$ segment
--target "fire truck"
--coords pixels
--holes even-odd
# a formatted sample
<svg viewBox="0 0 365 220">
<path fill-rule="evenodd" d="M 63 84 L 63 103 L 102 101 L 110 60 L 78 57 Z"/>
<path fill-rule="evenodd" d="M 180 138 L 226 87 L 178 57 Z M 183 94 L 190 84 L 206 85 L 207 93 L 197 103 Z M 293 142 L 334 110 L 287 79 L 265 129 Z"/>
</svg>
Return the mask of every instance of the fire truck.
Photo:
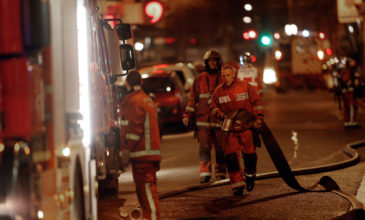
<svg viewBox="0 0 365 220">
<path fill-rule="evenodd" d="M 115 81 L 135 66 L 132 46 L 127 42 L 131 37 L 130 25 L 119 19 L 110 18 L 106 19 L 106 0 L 1 0 L 0 5 L 0 219 L 97 219 L 97 199 L 100 189 L 112 188 L 115 192 L 118 188 L 118 177 L 120 173 L 118 163 L 119 134 L 117 118 L 117 108 L 118 100 L 114 85 Z"/>
<path fill-rule="evenodd" d="M 310 36 L 295 35 L 297 36 L 287 36 L 275 41 L 270 55 L 272 60 L 276 61 L 271 63 L 272 65 L 277 72 L 279 80 L 282 86 L 286 88 L 290 87 L 299 88 L 307 87 L 310 88 L 318 88 L 324 86 L 322 71 L 323 60 L 330 55 L 330 45 L 329 40 L 322 37 L 321 33 L 312 32 Z"/>
</svg>

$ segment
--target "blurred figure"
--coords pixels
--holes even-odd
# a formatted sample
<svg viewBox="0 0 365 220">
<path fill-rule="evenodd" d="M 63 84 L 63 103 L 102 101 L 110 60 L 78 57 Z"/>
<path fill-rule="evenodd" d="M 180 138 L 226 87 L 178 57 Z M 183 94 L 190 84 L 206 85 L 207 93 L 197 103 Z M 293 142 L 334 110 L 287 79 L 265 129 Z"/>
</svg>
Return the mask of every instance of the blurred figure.
<svg viewBox="0 0 365 220">
<path fill-rule="evenodd" d="M 120 105 L 122 118 L 121 140 L 123 140 L 121 144 L 120 164 L 122 169 L 128 166 L 131 160 L 133 177 L 135 183 L 137 196 L 143 212 L 143 218 L 148 219 L 158 219 L 160 215 L 159 200 L 157 190 L 157 182 L 156 173 L 160 168 L 160 162 L 161 158 L 160 151 L 160 140 L 158 123 L 156 107 L 153 101 L 149 96 L 145 94 L 141 87 L 142 81 L 140 73 L 136 71 L 131 71 L 127 76 L 126 81 L 126 85 L 128 92 Z"/>
<path fill-rule="evenodd" d="M 230 65 L 224 65 L 222 71 L 223 84 L 217 87 L 212 97 L 211 109 L 214 116 L 224 121 L 222 128 L 224 131 L 224 136 L 223 140 L 226 163 L 234 196 L 242 196 L 245 185 L 248 192 L 254 189 L 254 181 L 256 174 L 256 169 L 257 159 L 256 150 L 253 141 L 253 135 L 251 127 L 259 128 L 262 126 L 263 114 L 263 105 L 262 98 L 252 86 L 246 81 L 237 80 L 237 74 L 234 68 Z M 240 111 L 247 111 L 252 114 L 253 114 L 251 119 L 246 121 L 236 120 L 235 118 Z M 243 172 L 239 160 L 240 152 L 243 154 L 244 169 Z"/>
<path fill-rule="evenodd" d="M 198 143 L 200 143 L 199 148 L 200 172 L 200 183 L 206 183 L 210 181 L 212 172 L 211 153 L 212 146 L 214 146 L 216 158 L 215 171 L 216 180 L 225 179 L 226 169 L 224 159 L 224 153 L 222 147 L 222 133 L 219 129 L 221 125 L 216 118 L 212 115 L 210 110 L 211 96 L 216 88 L 221 82 L 221 69 L 222 61 L 221 56 L 216 50 L 208 50 L 204 56 L 204 60 L 206 71 L 197 76 L 193 84 L 188 104 L 183 117 L 183 123 L 187 127 L 194 113 L 196 122 Z"/>
<path fill-rule="evenodd" d="M 258 72 L 257 68 L 253 65 L 252 60 L 251 54 L 248 52 L 244 52 L 244 54 L 240 56 L 240 68 L 239 66 L 237 77 L 238 79 L 247 81 L 250 85 L 256 89 L 258 93 L 261 97 L 263 96 L 263 92 L 262 85 Z"/>
<path fill-rule="evenodd" d="M 355 128 L 359 126 L 357 119 L 358 105 L 357 101 L 357 97 L 359 94 L 359 90 L 361 86 L 360 83 L 360 74 L 357 72 L 355 60 L 348 57 L 345 57 L 340 60 L 337 66 L 337 70 L 334 75 L 335 79 L 334 78 L 335 84 L 334 82 L 335 88 L 335 93 L 339 98 L 341 95 L 343 107 L 343 114 L 344 124 L 345 128 Z M 341 105 L 339 105 L 340 109 L 341 111 Z"/>
</svg>

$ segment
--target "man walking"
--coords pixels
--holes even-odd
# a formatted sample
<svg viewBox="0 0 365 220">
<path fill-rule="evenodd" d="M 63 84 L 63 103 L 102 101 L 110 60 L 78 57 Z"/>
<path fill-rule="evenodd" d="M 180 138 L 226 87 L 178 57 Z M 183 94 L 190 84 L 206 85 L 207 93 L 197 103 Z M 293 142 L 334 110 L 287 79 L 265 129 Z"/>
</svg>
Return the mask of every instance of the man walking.
<svg viewBox="0 0 365 220">
<path fill-rule="evenodd" d="M 137 196 L 143 211 L 143 218 L 150 219 L 158 219 L 160 214 L 158 194 L 157 191 L 157 182 L 156 173 L 160 168 L 160 162 L 161 158 L 160 151 L 160 140 L 156 106 L 150 97 L 145 94 L 141 87 L 142 81 L 140 73 L 136 71 L 132 71 L 127 75 L 126 82 L 128 93 L 121 103 L 122 124 L 121 135 L 121 150 L 120 161 L 122 167 L 127 167 L 131 160 L 133 177 L 135 183 Z"/>
<path fill-rule="evenodd" d="M 217 180 L 224 179 L 226 171 L 224 159 L 224 153 L 222 147 L 222 133 L 219 129 L 221 125 L 218 121 L 212 114 L 210 110 L 211 96 L 216 88 L 221 82 L 221 70 L 222 60 L 220 54 L 214 50 L 209 50 L 205 53 L 204 58 L 206 72 L 201 73 L 194 81 L 188 104 L 185 111 L 183 121 L 184 125 L 188 127 L 189 119 L 194 113 L 196 117 L 196 125 L 198 130 L 197 135 L 199 144 L 200 175 L 200 183 L 206 183 L 210 181 L 211 177 L 211 152 L 212 146 L 214 146 L 216 155 L 215 176 Z"/>
<path fill-rule="evenodd" d="M 233 121 L 232 125 L 227 128 L 223 126 L 225 131 L 223 140 L 224 150 L 227 168 L 229 174 L 231 186 L 233 191 L 233 195 L 238 196 L 243 195 L 243 189 L 246 187 L 249 192 L 254 188 L 254 181 L 256 174 L 257 155 L 253 140 L 253 136 L 251 128 L 253 126 L 257 128 L 261 128 L 263 117 L 263 103 L 261 97 L 253 87 L 246 81 L 237 80 L 237 75 L 233 66 L 229 65 L 225 65 L 222 69 L 223 84 L 217 87 L 212 97 L 212 102 L 211 106 L 213 114 L 218 118 L 222 120 L 230 119 Z M 241 110 L 245 110 L 256 116 L 251 123 L 235 120 L 234 115 Z M 242 171 L 239 160 L 240 152 L 243 154 L 244 170 Z"/>
</svg>

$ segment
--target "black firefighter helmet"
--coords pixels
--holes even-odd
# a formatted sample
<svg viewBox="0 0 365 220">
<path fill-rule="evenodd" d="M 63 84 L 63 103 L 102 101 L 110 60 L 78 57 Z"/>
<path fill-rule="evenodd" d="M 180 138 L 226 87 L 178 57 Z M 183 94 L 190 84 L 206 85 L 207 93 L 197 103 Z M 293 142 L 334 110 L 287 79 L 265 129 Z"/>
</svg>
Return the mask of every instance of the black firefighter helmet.
<svg viewBox="0 0 365 220">
<path fill-rule="evenodd" d="M 220 53 L 215 50 L 211 50 L 213 49 L 206 51 L 204 55 L 204 61 L 206 69 L 209 73 L 212 73 L 217 71 L 213 70 L 210 69 L 208 60 L 211 59 L 215 59 L 217 60 L 218 70 L 219 72 L 222 66 L 222 59 Z"/>
<path fill-rule="evenodd" d="M 252 64 L 252 60 L 251 53 L 249 52 L 244 52 L 242 56 L 241 54 L 242 63 L 243 61 L 243 66 L 248 66 Z"/>
</svg>

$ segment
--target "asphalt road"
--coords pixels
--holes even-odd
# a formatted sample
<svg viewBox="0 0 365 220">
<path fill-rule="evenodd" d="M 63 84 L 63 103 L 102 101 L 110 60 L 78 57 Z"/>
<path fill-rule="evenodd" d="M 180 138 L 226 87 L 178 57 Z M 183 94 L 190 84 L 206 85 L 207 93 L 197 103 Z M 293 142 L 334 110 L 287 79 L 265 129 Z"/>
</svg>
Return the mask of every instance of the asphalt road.
<svg viewBox="0 0 365 220">
<path fill-rule="evenodd" d="M 161 212 L 161 219 L 324 219 L 331 219 L 347 212 L 350 207 L 350 203 L 339 195 L 329 192 L 320 192 L 300 193 L 288 187 L 281 178 L 264 179 L 256 181 L 256 186 L 253 192 L 245 192 L 244 198 L 231 197 L 231 190 L 228 184 L 196 190 L 186 190 L 193 186 L 200 186 L 199 179 L 198 144 L 194 139 L 192 132 L 181 132 L 183 133 L 166 135 L 162 137 L 162 158 L 161 169 L 158 173 L 158 189 L 161 196 L 168 195 L 172 192 L 185 192 L 173 196 L 169 196 L 160 200 Z M 342 115 L 333 99 L 332 94 L 326 91 L 315 90 L 313 91 L 293 90 L 286 93 L 277 93 L 268 87 L 264 92 L 265 121 L 272 131 L 292 169 L 296 169 L 321 166 L 347 160 L 349 157 L 342 152 L 346 145 L 353 142 L 365 139 L 365 106 L 361 105 L 359 111 L 359 121 L 363 128 L 357 129 L 347 129 L 343 127 Z M 121 218 L 119 214 L 126 215 L 138 204 L 134 191 L 134 186 L 131 174 L 128 170 L 119 177 L 119 196 L 109 196 L 99 199 L 99 219 L 129 219 L 129 217 Z M 299 183 L 306 187 L 312 185 L 325 175 L 332 177 L 338 184 L 343 191 L 356 195 L 364 175 L 365 167 L 364 159 L 360 159 L 359 163 L 353 166 L 329 172 L 297 176 Z M 276 170 L 265 148 L 258 148 L 258 174 L 264 174 Z M 361 158 L 365 158 L 365 147 L 357 149 Z"/>
</svg>

